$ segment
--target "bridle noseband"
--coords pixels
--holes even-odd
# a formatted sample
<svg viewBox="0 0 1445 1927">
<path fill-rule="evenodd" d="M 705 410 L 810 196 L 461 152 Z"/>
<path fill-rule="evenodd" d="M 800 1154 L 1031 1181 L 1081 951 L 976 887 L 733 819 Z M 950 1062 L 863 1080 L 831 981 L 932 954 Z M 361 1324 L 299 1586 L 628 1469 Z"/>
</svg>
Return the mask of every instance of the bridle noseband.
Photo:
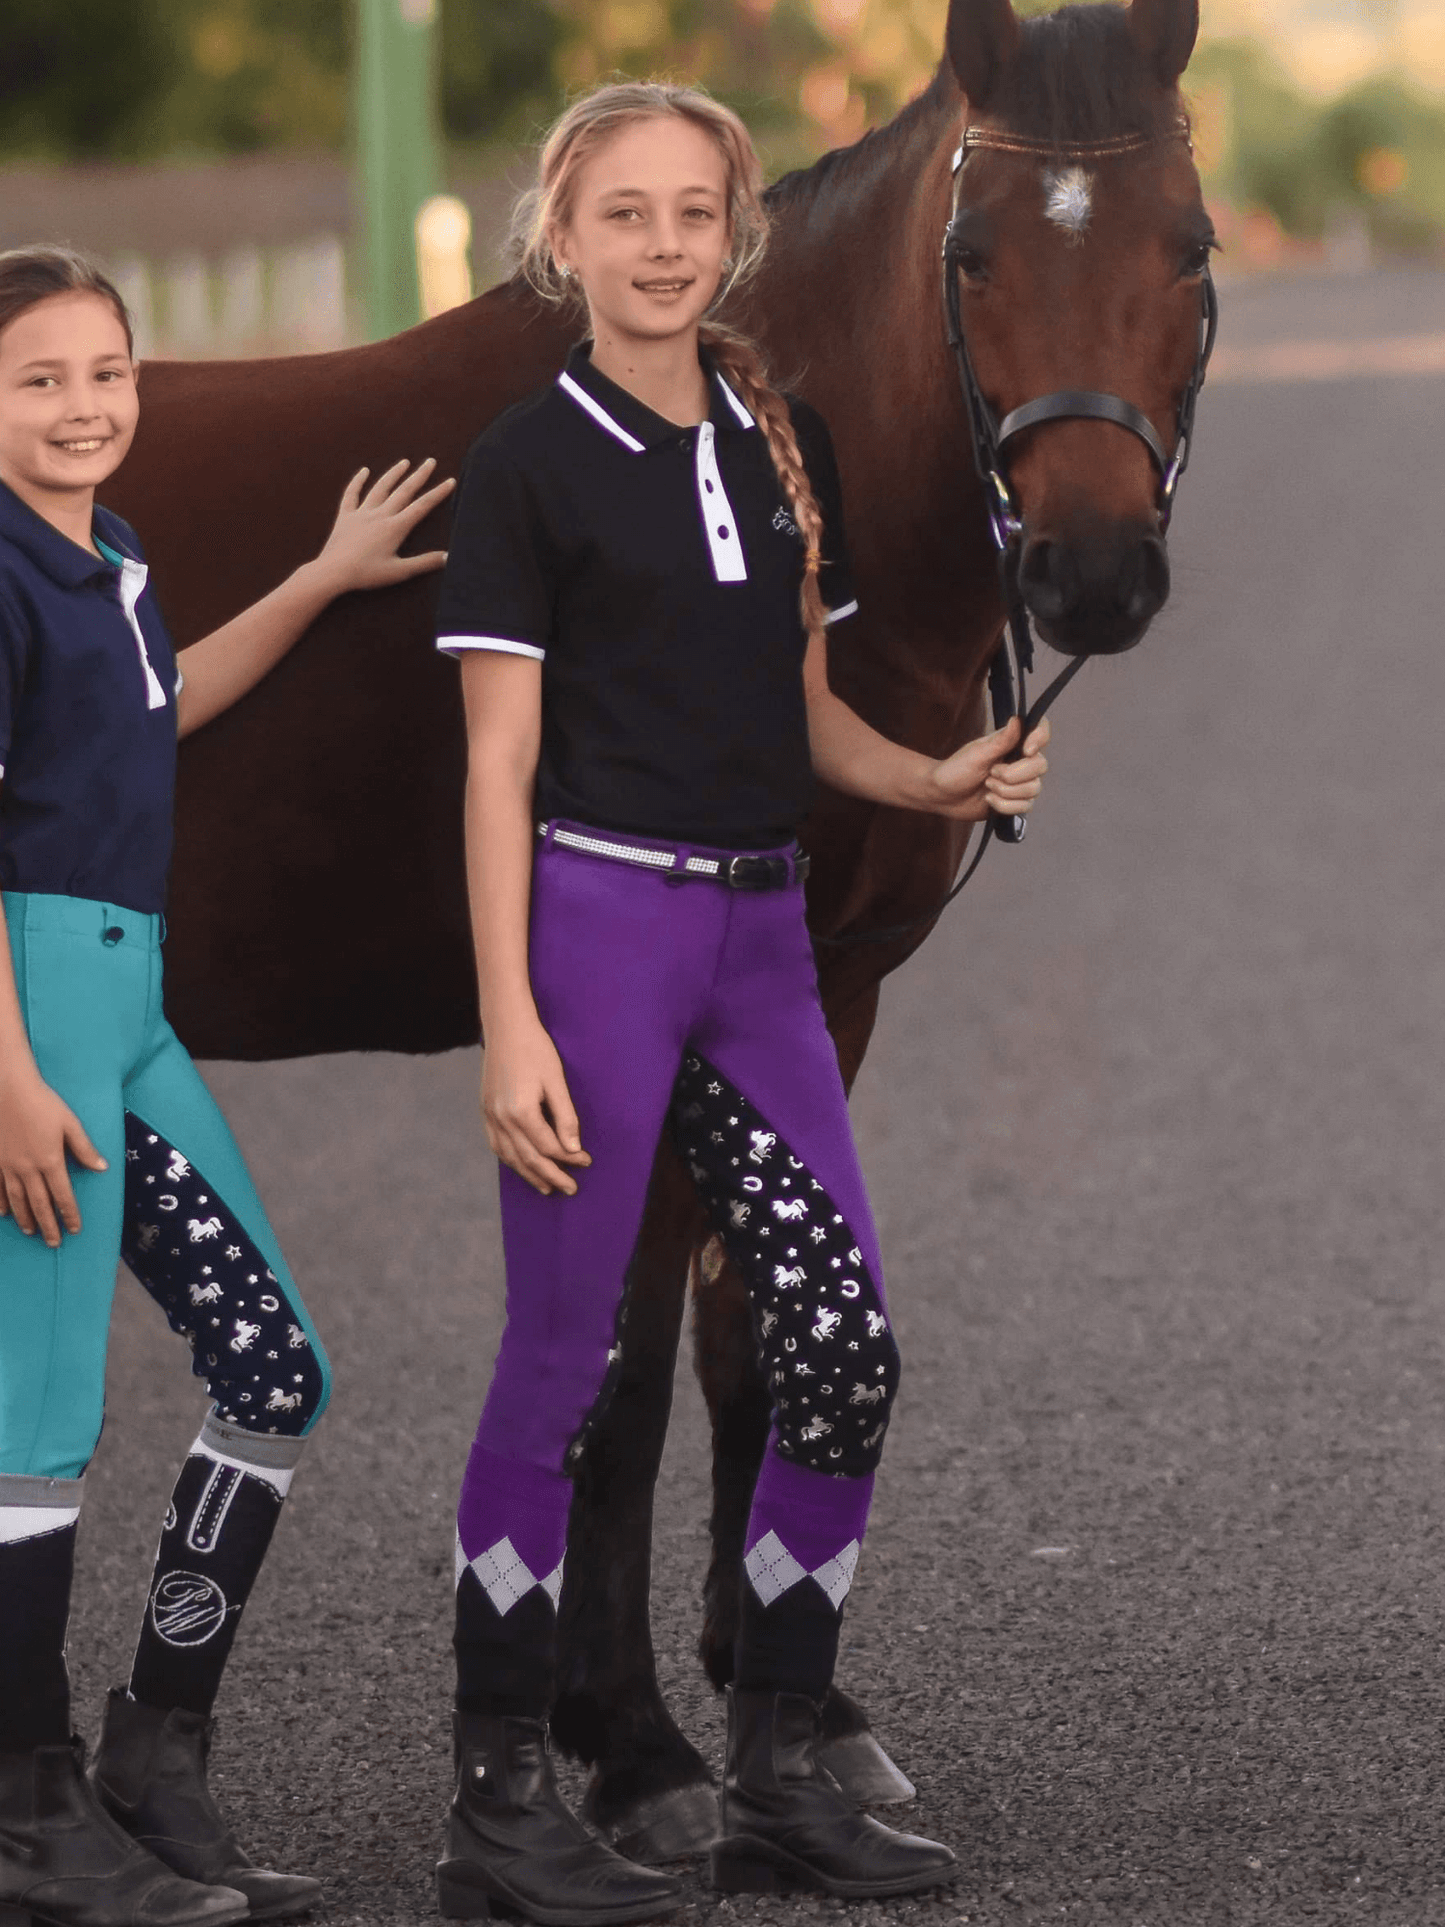
<svg viewBox="0 0 1445 1927">
<path fill-rule="evenodd" d="M 1034 667 L 1033 638 L 1019 580 L 1024 523 L 1007 472 L 1005 452 L 1015 437 L 1046 422 L 1070 419 L 1111 421 L 1143 441 L 1159 474 L 1158 511 L 1161 535 L 1168 530 L 1178 484 L 1189 462 L 1198 397 L 1215 347 L 1219 316 L 1217 292 L 1207 268 L 1202 277 L 1200 338 L 1196 362 L 1178 406 L 1173 453 L 1168 452 L 1151 418 L 1129 400 L 1105 391 L 1062 389 L 1019 405 L 1000 420 L 978 383 L 962 322 L 960 277 L 967 248 L 960 233 L 958 199 L 965 165 L 972 152 L 988 150 L 1065 162 L 1104 160 L 1139 152 L 1161 140 L 1183 139 L 1192 148 L 1188 124 L 1182 121 L 1162 137 L 1138 134 L 1067 146 L 991 128 L 967 126 L 952 161 L 953 203 L 942 246 L 943 296 L 947 340 L 956 357 L 978 474 L 984 488 L 1007 614 L 1006 627 L 987 674 L 995 729 L 1022 714 L 1021 745 L 1086 660 L 1074 656 L 1030 707 L 1026 679 Z M 921 918 L 882 930 L 814 940 L 835 948 L 893 941 L 933 922 L 971 880 L 993 838 L 1012 844 L 1023 841 L 1027 818 L 989 815 L 973 859 L 943 901 Z"/>
</svg>

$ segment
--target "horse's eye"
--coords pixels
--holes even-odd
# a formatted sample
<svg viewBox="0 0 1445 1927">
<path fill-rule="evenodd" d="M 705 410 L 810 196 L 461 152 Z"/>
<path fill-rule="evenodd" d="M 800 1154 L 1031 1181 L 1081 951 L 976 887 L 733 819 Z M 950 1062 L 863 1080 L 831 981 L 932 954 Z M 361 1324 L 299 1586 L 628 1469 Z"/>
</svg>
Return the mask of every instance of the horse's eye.
<svg viewBox="0 0 1445 1927">
<path fill-rule="evenodd" d="M 1214 245 L 1211 241 L 1192 245 L 1185 254 L 1182 270 L 1184 278 L 1197 278 L 1208 272 Z"/>
<path fill-rule="evenodd" d="M 988 263 L 984 256 L 973 249 L 960 248 L 955 256 L 959 270 L 967 281 L 977 284 L 986 281 L 988 277 Z"/>
</svg>

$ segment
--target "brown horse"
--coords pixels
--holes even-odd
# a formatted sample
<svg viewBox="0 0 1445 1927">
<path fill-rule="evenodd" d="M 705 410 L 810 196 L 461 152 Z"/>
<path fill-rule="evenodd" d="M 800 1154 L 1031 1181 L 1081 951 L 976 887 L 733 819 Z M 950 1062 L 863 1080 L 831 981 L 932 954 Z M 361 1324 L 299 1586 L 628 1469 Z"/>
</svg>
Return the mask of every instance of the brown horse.
<svg viewBox="0 0 1445 1927">
<path fill-rule="evenodd" d="M 1074 7 L 1020 24 L 1007 0 L 950 0 L 945 58 L 931 87 L 888 126 L 773 189 L 774 244 L 741 318 L 833 426 L 864 615 L 829 667 L 839 692 L 886 734 L 940 756 L 980 730 L 985 672 L 1005 618 L 999 573 L 939 291 L 939 246 L 952 213 L 961 317 L 980 391 L 997 418 L 1049 390 L 1105 391 L 1143 411 L 1169 458 L 1199 350 L 1201 291 L 1212 237 L 1185 139 L 1177 84 L 1196 38 L 1197 0 Z M 171 1016 L 197 1055 L 252 1059 L 347 1049 L 442 1050 L 478 1039 L 460 840 L 464 745 L 455 669 L 432 652 L 428 586 L 344 600 L 256 694 L 184 747 L 168 973 Z M 335 355 L 245 364 L 156 364 L 145 369 L 142 431 L 111 499 L 143 532 L 173 628 L 186 641 L 225 619 L 316 548 L 344 478 L 359 465 L 432 452 L 450 472 L 490 417 L 558 371 L 568 334 L 516 281 L 390 342 Z M 564 1606 L 559 1739 L 594 1765 L 593 1816 L 636 1850 L 662 1855 L 691 1845 L 711 1822 L 705 1765 L 672 1723 L 656 1686 L 647 1615 L 651 1505 L 690 1265 L 697 1289 L 698 1364 L 714 1419 L 716 1498 L 702 1657 L 715 1683 L 729 1676 L 742 1526 L 769 1419 L 742 1285 L 711 1246 L 685 1174 L 661 1149 L 637 1256 L 621 1378 L 577 1480 Z M 1026 428 L 1009 441 L 1017 582 L 1045 639 L 1072 655 L 1124 650 L 1138 640 L 1169 591 L 1158 472 L 1139 427 L 1069 416 Z M 957 827 L 826 794 L 809 822 L 811 922 L 821 939 L 914 922 L 897 942 L 819 948 L 821 991 L 849 1082 L 866 1052 L 881 981 L 920 941 L 965 847 Z M 897 1784 L 853 1703 L 836 1694 L 827 1709 L 835 1764 L 858 1794 L 885 1797 Z M 954 163 L 965 123 L 984 139 Z"/>
</svg>

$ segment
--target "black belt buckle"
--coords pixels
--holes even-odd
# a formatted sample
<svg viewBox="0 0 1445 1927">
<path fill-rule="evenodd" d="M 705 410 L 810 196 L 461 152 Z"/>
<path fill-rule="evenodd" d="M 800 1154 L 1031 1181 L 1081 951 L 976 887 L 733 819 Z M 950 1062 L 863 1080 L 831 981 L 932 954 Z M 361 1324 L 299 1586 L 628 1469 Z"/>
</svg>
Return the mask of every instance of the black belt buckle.
<svg viewBox="0 0 1445 1927">
<path fill-rule="evenodd" d="M 783 857 L 738 855 L 731 858 L 725 867 L 724 878 L 729 887 L 735 890 L 760 892 L 786 887 L 790 880 L 788 860 Z"/>
<path fill-rule="evenodd" d="M 723 880 L 734 890 L 759 892 L 786 888 L 794 881 L 801 882 L 807 874 L 807 858 L 800 856 L 793 860 L 783 856 L 763 856 L 739 855 L 730 859 L 724 867 Z"/>
</svg>

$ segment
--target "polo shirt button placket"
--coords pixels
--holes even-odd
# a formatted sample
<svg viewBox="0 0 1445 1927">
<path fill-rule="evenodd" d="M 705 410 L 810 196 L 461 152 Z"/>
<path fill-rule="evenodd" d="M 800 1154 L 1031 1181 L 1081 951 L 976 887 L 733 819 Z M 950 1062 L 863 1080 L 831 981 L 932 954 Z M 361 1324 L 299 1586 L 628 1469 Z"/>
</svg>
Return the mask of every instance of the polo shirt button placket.
<svg viewBox="0 0 1445 1927">
<path fill-rule="evenodd" d="M 715 429 L 712 421 L 703 421 L 697 429 L 696 463 L 699 503 L 715 578 L 718 582 L 742 582 L 748 579 L 746 563 L 736 528 L 736 519 L 724 488 L 716 454 Z"/>
</svg>

